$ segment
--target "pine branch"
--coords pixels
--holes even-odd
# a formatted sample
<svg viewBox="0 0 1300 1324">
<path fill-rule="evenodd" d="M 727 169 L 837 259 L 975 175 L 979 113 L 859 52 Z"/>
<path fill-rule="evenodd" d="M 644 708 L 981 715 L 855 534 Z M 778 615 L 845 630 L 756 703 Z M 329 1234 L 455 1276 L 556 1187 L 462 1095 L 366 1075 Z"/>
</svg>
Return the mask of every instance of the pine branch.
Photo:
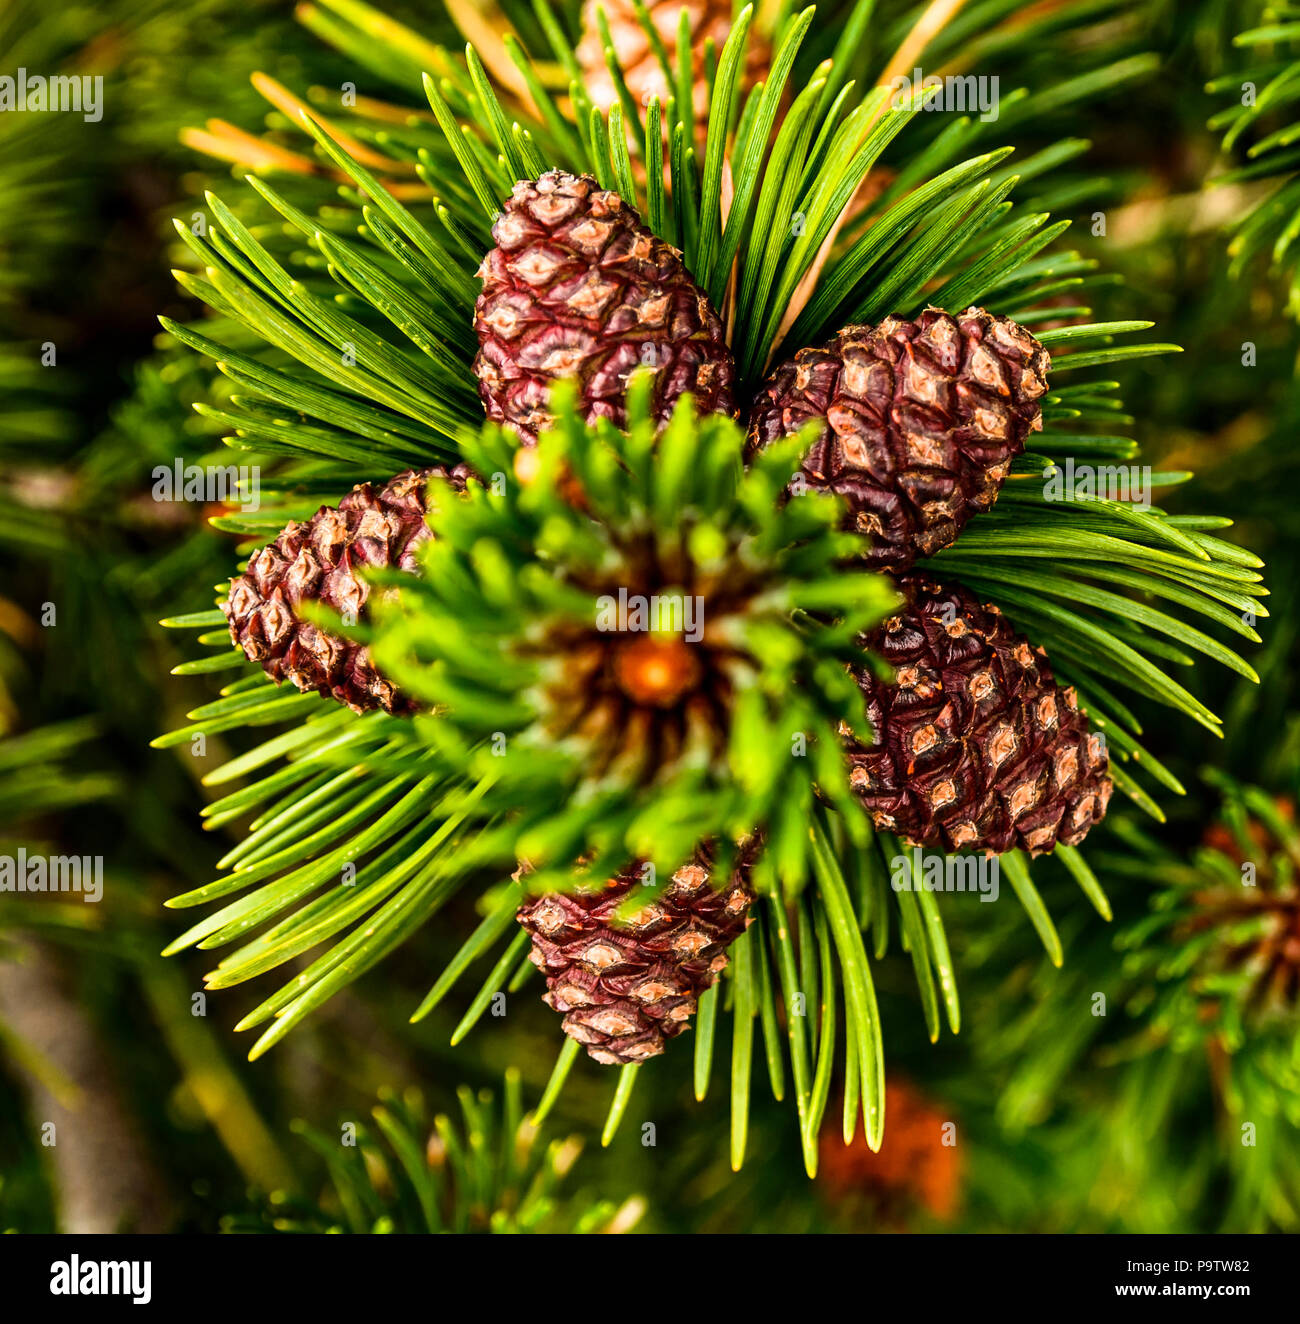
<svg viewBox="0 0 1300 1324">
<path fill-rule="evenodd" d="M 457 1090 L 461 1116 L 429 1116 L 422 1096 L 414 1091 L 383 1091 L 371 1114 L 373 1122 L 342 1121 L 340 1136 L 330 1136 L 299 1120 L 292 1127 L 324 1164 L 329 1184 L 318 1203 L 278 1192 L 266 1209 L 226 1217 L 223 1228 L 231 1232 L 350 1233 L 609 1233 L 633 1231 L 644 1212 L 644 1201 L 633 1195 L 619 1205 L 581 1193 L 567 1194 L 563 1189 L 583 1148 L 576 1137 L 544 1143 L 535 1124 L 524 1116 L 518 1071 L 507 1071 L 500 1103 L 490 1091 Z"/>
<path fill-rule="evenodd" d="M 1237 35 L 1234 45 L 1246 52 L 1250 61 L 1233 73 L 1207 83 L 1209 94 L 1234 96 L 1238 102 L 1211 118 L 1210 128 L 1222 132 L 1221 151 L 1244 158 L 1244 163 L 1215 176 L 1209 183 L 1216 187 L 1269 183 L 1272 190 L 1248 205 L 1243 216 L 1234 223 L 1228 248 L 1231 276 L 1239 279 L 1252 264 L 1262 263 L 1285 290 L 1289 315 L 1300 317 L 1300 264 L 1295 243 L 1300 237 L 1300 122 L 1296 114 L 1300 96 L 1300 60 L 1294 56 L 1300 37 L 1300 12 L 1283 5 L 1277 13 L 1280 21 L 1252 28 Z"/>
<path fill-rule="evenodd" d="M 1200 1173 L 1187 1199 L 1200 1203 L 1213 1226 L 1293 1227 L 1300 1207 L 1300 1155 L 1294 1141 L 1300 1086 L 1295 1070 L 1294 970 L 1274 944 L 1294 906 L 1298 840 L 1292 816 L 1293 775 L 1283 797 L 1210 769 L 1205 775 L 1218 808 L 1186 847 L 1123 816 L 1114 821 L 1111 845 L 1092 851 L 1092 861 L 1112 894 L 1125 900 L 1118 935 L 1073 931 L 1070 962 L 1047 980 L 1032 973 L 1036 958 L 1005 922 L 991 916 L 980 942 L 1002 952 L 995 987 L 980 990 L 977 1069 L 998 1082 L 1002 1111 L 1013 1130 L 1068 1131 L 1101 1109 L 1121 1119 L 1091 1161 L 1106 1163 L 1118 1190 L 1159 1190 L 1170 1167 Z M 1187 1117 L 1211 1112 L 1231 1127 L 1248 1124 L 1270 1161 L 1260 1166 L 1249 1149 L 1185 1127 Z M 1137 1147 L 1113 1138 L 1133 1135 L 1133 1127 L 1150 1141 Z M 1136 1221 L 1154 1218 L 1153 1211 L 1138 1210 Z"/>
<path fill-rule="evenodd" d="M 937 898 L 888 885 L 900 844 L 872 832 L 845 786 L 835 729 L 861 721 L 842 669 L 855 639 L 888 605 L 882 581 L 830 570 L 846 549 L 830 503 L 778 499 L 800 450 L 797 438 L 741 474 L 742 435 L 731 422 L 680 415 L 656 445 L 644 406 L 625 435 L 563 417 L 530 485 L 516 482 L 514 445 L 492 430 L 480 435 L 472 382 L 474 276 L 496 212 L 516 180 L 552 166 L 589 173 L 633 198 L 656 234 L 681 246 L 697 282 L 730 308 L 742 399 L 758 385 L 801 285 L 811 294 L 783 342 L 790 349 L 830 335 L 846 322 L 984 302 L 1029 324 L 1068 321 L 1039 335 L 1054 357 L 1035 451 L 1018 459 L 998 504 L 926 567 L 986 595 L 1045 648 L 1107 738 L 1117 783 L 1144 809 L 1161 812 L 1134 769 L 1178 793 L 1179 783 L 1144 746 L 1125 688 L 1217 731 L 1219 719 L 1169 673 L 1198 653 L 1251 678 L 1251 667 L 1188 617 L 1257 641 L 1242 616 L 1263 616 L 1258 560 L 1210 534 L 1224 525 L 1121 502 L 1048 497 L 1046 466 L 1135 458 L 1115 384 L 1095 372 L 1176 347 L 1124 341 L 1149 322 L 1090 323 L 1091 311 L 1051 305 L 1099 282 L 1095 264 L 1058 245 L 1065 225 L 1013 199 L 1023 181 L 1073 197 L 1055 174 L 1085 150 L 1073 139 L 1049 145 L 1016 168 L 968 117 L 932 133 L 916 101 L 896 103 L 884 87 L 860 93 L 808 59 L 812 14 L 791 16 L 776 40 L 771 79 L 757 98 L 736 97 L 748 10 L 712 71 L 717 105 L 746 102 L 737 126 L 719 113 L 697 155 L 689 95 L 601 112 L 575 76 L 566 103 L 517 41 L 508 50 L 527 96 L 494 85 L 495 60 L 470 48 L 463 61 L 380 24 L 355 0 L 329 0 L 376 58 L 389 46 L 421 64 L 430 113 L 363 112 L 341 127 L 298 105 L 308 155 L 233 204 L 211 197 L 208 234 L 181 233 L 199 268 L 178 278 L 217 315 L 197 325 L 164 324 L 178 340 L 213 359 L 233 385 L 228 405 L 206 408 L 234 446 L 275 473 L 260 512 L 219 521 L 260 541 L 356 481 L 463 457 L 490 485 L 436 513 L 421 578 L 394 576 L 368 639 L 384 669 L 438 714 L 410 720 L 342 712 L 314 695 L 284 694 L 229 650 L 186 667 L 240 674 L 159 746 L 265 725 L 276 732 L 208 777 L 213 786 L 253 779 L 208 807 L 213 828 L 254 815 L 247 837 L 226 856 L 231 873 L 171 904 L 223 903 L 168 948 L 236 946 L 209 978 L 213 988 L 242 983 L 316 950 L 315 960 L 240 1022 L 263 1029 L 254 1057 L 415 932 L 466 886 L 479 888 L 481 921 L 414 1014 L 426 1016 L 477 963 L 484 967 L 454 1037 L 468 1033 L 493 993 L 526 977 L 511 920 L 523 894 L 572 887 L 577 860 L 595 856 L 610 873 L 642 857 L 670 873 L 700 841 L 762 835 L 759 918 L 701 1008 L 694 1075 L 702 1096 L 730 1013 L 734 1163 L 745 1155 L 756 1027 L 773 1093 L 792 1095 L 810 1173 L 834 1064 L 844 1064 L 869 1142 L 879 1145 L 883 1120 L 881 1032 L 869 961 L 885 958 L 892 928 L 909 953 L 930 1038 L 961 1023 L 954 965 Z M 645 548 L 744 580 L 758 563 L 772 586 L 748 600 L 733 643 L 744 660 L 716 743 L 687 726 L 671 758 L 648 759 L 564 722 L 564 671 L 544 644 L 594 613 L 593 579 L 620 572 Z M 1148 70 L 1139 57 L 1013 102 L 1020 124 Z M 1007 877 L 1048 952 L 1060 958 L 1061 937 L 1025 860 L 1006 856 Z M 1061 849 L 1062 872 L 1104 916 L 1111 903 L 1081 855 Z M 606 1139 L 624 1116 L 638 1067 L 627 1068 L 615 1088 Z M 171 620 L 224 645 L 217 609 Z M 884 187 L 841 231 L 841 216 L 875 171 Z M 573 1059 L 567 1043 L 541 1110 L 553 1102 Z M 809 735 L 808 763 L 786 757 L 793 731 Z M 543 2 L 538 18 L 562 53 L 560 23 Z M 988 49 L 1003 51 L 1020 39 L 1005 31 Z M 507 883 L 522 858 L 533 872 Z"/>
</svg>

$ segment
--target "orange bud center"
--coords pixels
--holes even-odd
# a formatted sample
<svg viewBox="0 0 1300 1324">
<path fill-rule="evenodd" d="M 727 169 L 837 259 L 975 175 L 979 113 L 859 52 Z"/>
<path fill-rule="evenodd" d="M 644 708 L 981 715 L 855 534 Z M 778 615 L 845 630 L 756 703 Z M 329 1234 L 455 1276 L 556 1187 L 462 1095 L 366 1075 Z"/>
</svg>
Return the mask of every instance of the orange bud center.
<svg viewBox="0 0 1300 1324">
<path fill-rule="evenodd" d="M 540 457 L 535 447 L 522 447 L 515 453 L 513 466 L 516 478 L 524 486 L 531 484 L 535 479 L 540 467 Z"/>
<path fill-rule="evenodd" d="M 688 691 L 699 683 L 702 668 L 695 653 L 681 638 L 663 640 L 644 635 L 618 648 L 614 660 L 614 668 L 618 683 L 625 693 L 637 703 L 660 707 L 671 707 Z"/>
</svg>

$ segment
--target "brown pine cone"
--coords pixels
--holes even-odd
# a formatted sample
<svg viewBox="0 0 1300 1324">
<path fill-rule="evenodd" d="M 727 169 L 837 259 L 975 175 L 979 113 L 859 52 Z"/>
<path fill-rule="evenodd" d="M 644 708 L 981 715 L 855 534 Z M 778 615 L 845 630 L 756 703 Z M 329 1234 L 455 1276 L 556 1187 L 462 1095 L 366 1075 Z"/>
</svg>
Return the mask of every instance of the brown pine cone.
<svg viewBox="0 0 1300 1324">
<path fill-rule="evenodd" d="M 1044 653 L 1013 632 L 1000 612 L 957 585 L 942 586 L 919 574 L 901 580 L 908 605 L 864 638 L 864 647 L 896 668 L 893 684 L 878 681 L 866 662 L 855 674 L 864 693 L 874 741 L 866 746 L 849 739 L 850 783 L 879 827 L 894 831 L 911 843 L 946 851 L 971 850 L 997 854 L 1019 847 L 1036 856 L 1063 843 L 1077 845 L 1105 813 L 1112 789 L 1104 743 L 1090 732 L 1073 690 L 1056 684 Z"/>
<path fill-rule="evenodd" d="M 602 885 L 543 896 L 520 907 L 517 919 L 533 939 L 530 957 L 546 977 L 548 990 L 543 999 L 563 1016 L 564 1032 L 585 1046 L 593 1059 L 606 1065 L 639 1062 L 663 1052 L 666 1040 L 681 1034 L 696 1009 L 699 995 L 711 986 L 728 961 L 726 949 L 748 925 L 747 912 L 754 899 L 744 860 L 720 891 L 710 881 L 707 853 L 700 851 L 693 861 L 677 870 L 668 886 L 625 923 L 614 918 L 634 887 L 644 885 L 639 873 L 630 870 Z"/>
<path fill-rule="evenodd" d="M 557 170 L 518 184 L 492 231 L 497 243 L 479 268 L 484 288 L 476 304 L 475 327 L 481 346 L 474 365 L 488 418 L 512 428 L 530 446 L 550 420 L 548 397 L 554 381 L 576 377 L 580 392 L 579 410 L 588 422 L 607 417 L 620 427 L 626 426 L 625 398 L 629 374 L 642 365 L 654 368 L 653 415 L 664 424 L 682 393 L 693 393 L 699 413 L 731 412 L 734 368 L 720 319 L 685 269 L 679 252 L 646 230 L 636 210 L 588 176 L 577 177 Z"/>
<path fill-rule="evenodd" d="M 583 9 L 583 33 L 576 50 L 586 89 L 596 105 L 606 113 L 620 99 L 607 66 L 596 11 L 603 7 L 609 26 L 612 45 L 632 97 L 643 110 L 655 94 L 664 107 L 672 91 L 630 0 L 586 0 Z M 697 144 L 702 147 L 707 135 L 710 91 L 703 75 L 706 42 L 712 39 L 719 56 L 733 26 L 732 0 L 646 0 L 648 14 L 667 51 L 671 66 L 676 71 L 678 27 L 682 10 L 686 11 L 690 27 L 693 71 L 692 107 Z M 749 88 L 768 78 L 772 51 L 769 41 L 751 25 L 745 57 L 744 87 Z"/>
<path fill-rule="evenodd" d="M 233 642 L 278 682 L 289 680 L 299 689 L 331 696 L 359 713 L 381 707 L 389 713 L 410 713 L 415 706 L 375 670 L 366 646 L 333 635 L 300 618 L 297 608 L 304 602 L 318 602 L 349 620 L 361 622 L 371 586 L 360 576 L 361 567 L 416 569 L 416 548 L 431 535 L 425 521 L 429 483 L 447 484 L 453 492 L 464 492 L 469 471 L 462 465 L 451 471 L 437 467 L 400 474 L 378 491 L 369 483 L 358 484 L 336 507 L 323 506 L 309 521 L 290 523 L 272 543 L 252 556 L 244 573 L 234 579 L 223 607 Z"/>
<path fill-rule="evenodd" d="M 992 508 L 1014 457 L 1023 451 L 1028 433 L 1041 429 L 1041 401 L 1050 357 L 1032 335 L 1010 320 L 971 307 L 957 318 L 931 307 L 915 322 L 889 317 L 877 327 L 849 326 L 825 347 L 801 350 L 770 377 L 751 409 L 749 441 L 751 452 L 797 432 L 810 420 L 823 420 L 821 435 L 803 459 L 802 473 L 809 486 L 845 497 L 855 530 L 872 536 L 872 546 L 864 559 L 871 568 L 901 572 L 952 543 L 973 515 Z"/>
<path fill-rule="evenodd" d="M 846 1146 L 831 1124 L 824 1125 L 819 1135 L 819 1191 L 848 1216 L 869 1216 L 877 1229 L 906 1230 L 920 1210 L 939 1221 L 951 1221 L 959 1206 L 964 1174 L 959 1152 L 955 1144 L 945 1143 L 945 1128 L 953 1118 L 892 1069 L 885 1086 L 886 1131 L 880 1151 L 873 1154 L 861 1132 Z"/>
</svg>

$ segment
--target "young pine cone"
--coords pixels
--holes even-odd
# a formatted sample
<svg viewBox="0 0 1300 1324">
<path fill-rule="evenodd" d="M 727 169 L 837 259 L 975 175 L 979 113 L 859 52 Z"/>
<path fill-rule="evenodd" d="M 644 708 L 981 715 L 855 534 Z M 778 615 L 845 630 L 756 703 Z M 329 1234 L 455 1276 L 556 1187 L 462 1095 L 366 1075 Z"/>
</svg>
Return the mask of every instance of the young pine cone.
<svg viewBox="0 0 1300 1324">
<path fill-rule="evenodd" d="M 376 672 L 366 646 L 334 635 L 301 618 L 298 609 L 303 602 L 318 602 L 352 622 L 361 621 L 371 586 L 359 574 L 363 567 L 415 570 L 415 549 L 431 535 L 425 521 L 429 484 L 444 484 L 457 493 L 465 491 L 467 470 L 462 465 L 451 471 L 438 467 L 400 474 L 378 491 L 369 483 L 358 484 L 336 507 L 323 506 L 309 521 L 290 523 L 272 543 L 252 556 L 244 573 L 233 580 L 224 607 L 233 642 L 278 682 L 289 680 L 299 689 L 331 696 L 359 713 L 377 708 L 400 714 L 413 712 L 413 703 Z"/>
<path fill-rule="evenodd" d="M 576 378 L 580 412 L 588 423 L 603 417 L 625 427 L 627 378 L 640 366 L 654 368 L 653 415 L 664 424 L 681 394 L 692 392 L 698 412 L 731 412 L 734 368 L 721 320 L 687 272 L 679 252 L 647 231 L 633 207 L 589 177 L 555 171 L 517 185 L 492 231 L 496 242 L 479 269 L 484 285 L 476 305 L 475 328 L 481 346 L 474 365 L 488 418 L 512 428 L 528 446 L 536 443 L 539 432 L 550 422 L 549 393 L 557 379 Z"/>
<path fill-rule="evenodd" d="M 626 921 L 615 918 L 632 890 L 644 883 L 636 871 L 628 871 L 604 884 L 543 896 L 519 907 L 518 920 L 532 938 L 531 958 L 545 976 L 548 988 L 543 1000 L 562 1014 L 565 1033 L 585 1046 L 595 1061 L 611 1065 L 642 1061 L 663 1052 L 666 1040 L 681 1034 L 697 1007 L 699 995 L 710 987 L 729 960 L 725 950 L 748 925 L 747 911 L 755 898 L 748 882 L 748 866 L 742 861 L 725 887 L 717 890 L 710 881 L 707 854 L 698 851 L 694 860 L 677 870 L 668 886 Z"/>
<path fill-rule="evenodd" d="M 880 682 L 866 662 L 857 672 L 874 738 L 868 746 L 849 741 L 850 783 L 879 827 L 896 832 L 911 843 L 944 851 L 969 850 L 997 854 L 1016 847 L 1038 856 L 1060 844 L 1077 845 L 1105 814 L 1112 789 L 1105 746 L 1078 709 L 1074 691 L 1056 684 L 1044 653 L 1015 633 L 995 607 L 981 604 L 968 590 L 913 574 L 900 581 L 908 604 L 864 639 L 864 647 L 896 668 L 894 683 Z"/>
<path fill-rule="evenodd" d="M 1049 356 L 1033 336 L 1014 322 L 973 307 L 956 317 L 931 307 L 915 322 L 889 317 L 877 327 L 848 326 L 825 347 L 801 350 L 770 377 L 751 409 L 749 443 L 753 451 L 795 433 L 810 420 L 822 421 L 821 435 L 802 460 L 802 475 L 809 485 L 846 498 L 855 529 L 871 536 L 872 546 L 864 559 L 871 568 L 899 572 L 953 543 L 969 519 L 993 506 L 1014 457 L 1023 451 L 1028 433 L 1041 429 L 1040 397 L 1045 393 Z"/>
</svg>

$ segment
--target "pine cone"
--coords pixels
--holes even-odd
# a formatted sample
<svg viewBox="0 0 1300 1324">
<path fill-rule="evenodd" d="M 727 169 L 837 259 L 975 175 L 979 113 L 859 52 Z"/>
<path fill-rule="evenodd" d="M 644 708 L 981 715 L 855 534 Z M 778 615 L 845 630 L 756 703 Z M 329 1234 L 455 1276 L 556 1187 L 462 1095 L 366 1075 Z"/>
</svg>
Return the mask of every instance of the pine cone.
<svg viewBox="0 0 1300 1324">
<path fill-rule="evenodd" d="M 794 433 L 812 419 L 824 420 L 823 433 L 804 458 L 801 468 L 809 486 L 841 494 L 849 505 L 854 529 L 874 537 L 865 561 L 871 568 L 904 572 L 921 556 L 930 556 L 952 543 L 972 516 L 993 506 L 1014 456 L 1022 452 L 1029 432 L 1041 429 L 1040 397 L 1045 393 L 1049 355 L 1030 333 L 1011 321 L 972 307 L 956 318 L 931 307 L 915 322 L 890 317 L 877 327 L 849 326 L 825 347 L 801 350 L 768 379 L 750 413 L 750 447 L 757 450 Z"/>
<path fill-rule="evenodd" d="M 710 881 L 707 854 L 702 851 L 674 874 L 671 883 L 627 922 L 614 921 L 629 892 L 643 881 L 635 871 L 627 871 L 602 886 L 545 896 L 521 906 L 517 919 L 534 940 L 530 957 L 547 978 L 546 1003 L 564 1015 L 564 1032 L 585 1046 L 596 1061 L 609 1065 L 638 1062 L 663 1052 L 666 1040 L 680 1035 L 697 1006 L 698 996 L 712 985 L 728 960 L 724 950 L 748 926 L 747 912 L 753 900 L 746 863 L 740 863 L 727 886 L 716 890 Z"/>
<path fill-rule="evenodd" d="M 945 1143 L 945 1127 L 954 1119 L 892 1069 L 885 1084 L 886 1133 L 879 1153 L 872 1153 L 862 1132 L 847 1146 L 831 1124 L 824 1125 L 819 1135 L 819 1190 L 831 1204 L 842 1207 L 846 1215 L 858 1214 L 865 1205 L 875 1227 L 906 1230 L 921 1209 L 938 1221 L 950 1221 L 957 1211 L 964 1177 L 959 1151 L 953 1143 Z"/>
<path fill-rule="evenodd" d="M 484 288 L 476 304 L 475 327 L 481 345 L 474 364 L 488 418 L 513 428 L 529 446 L 549 421 L 548 395 L 555 380 L 572 377 L 579 381 L 581 413 L 589 423 L 603 416 L 624 427 L 627 378 L 640 365 L 656 368 L 652 408 L 657 421 L 665 423 L 682 393 L 693 393 L 700 413 L 731 411 L 734 368 L 719 317 L 686 271 L 678 251 L 649 233 L 632 207 L 590 178 L 550 170 L 538 180 L 518 183 L 492 231 L 497 244 L 479 268 Z"/>
<path fill-rule="evenodd" d="M 1104 815 L 1112 789 L 1104 743 L 1090 732 L 1073 690 L 1056 684 L 1044 653 L 1013 632 L 998 610 L 957 585 L 941 586 L 918 574 L 901 581 L 908 605 L 865 638 L 864 646 L 896 668 L 894 684 L 878 681 L 866 663 L 857 673 L 875 740 L 866 747 L 849 740 L 850 782 L 878 825 L 917 845 L 949 851 L 966 849 L 998 854 L 1017 846 L 1035 855 L 1052 850 L 1058 842 L 1075 846 Z"/>
<path fill-rule="evenodd" d="M 375 671 L 367 647 L 328 633 L 298 616 L 297 608 L 301 602 L 317 602 L 350 619 L 360 621 L 371 587 L 358 573 L 361 567 L 416 569 L 415 549 L 430 535 L 425 519 L 429 481 L 446 482 L 455 492 L 464 492 L 468 471 L 462 465 L 451 471 L 438 467 L 402 473 L 377 492 L 369 482 L 358 485 L 335 507 L 324 506 L 307 522 L 291 522 L 272 543 L 252 556 L 244 573 L 233 580 L 224 608 L 234 643 L 279 683 L 288 678 L 298 689 L 331 696 L 358 712 L 381 708 L 390 713 L 410 713 L 415 705 Z"/>
<path fill-rule="evenodd" d="M 595 10 L 603 7 L 608 21 L 612 45 L 632 97 L 643 109 L 654 94 L 665 107 L 669 96 L 674 94 L 630 0 L 587 0 L 583 8 L 583 34 L 576 50 L 586 89 L 596 105 L 606 113 L 620 99 L 608 69 Z M 686 10 L 690 26 L 693 73 L 692 106 L 697 143 L 702 147 L 707 135 L 710 91 L 703 75 L 706 43 L 712 40 L 719 55 L 733 26 L 732 0 L 647 0 L 646 7 L 676 72 L 677 36 L 681 11 Z M 771 59 L 771 44 L 751 26 L 745 58 L 743 85 L 748 89 L 767 78 Z"/>
</svg>

